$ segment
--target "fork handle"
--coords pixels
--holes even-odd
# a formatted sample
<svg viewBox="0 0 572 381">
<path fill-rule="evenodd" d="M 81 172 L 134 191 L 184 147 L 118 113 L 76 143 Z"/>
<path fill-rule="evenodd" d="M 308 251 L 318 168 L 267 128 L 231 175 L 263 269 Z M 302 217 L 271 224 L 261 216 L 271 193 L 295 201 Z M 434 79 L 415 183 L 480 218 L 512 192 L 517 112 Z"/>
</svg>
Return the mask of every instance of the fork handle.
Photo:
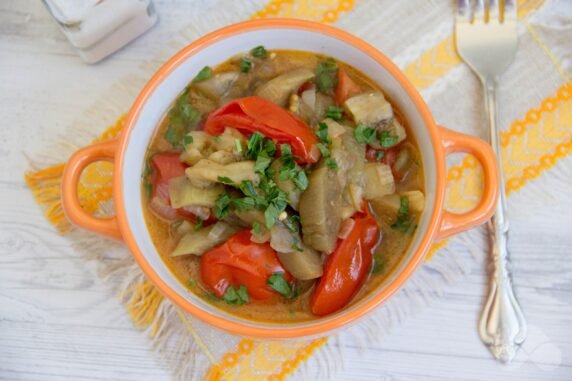
<svg viewBox="0 0 572 381">
<path fill-rule="evenodd" d="M 513 291 L 509 267 L 509 254 L 507 244 L 508 238 L 509 224 L 506 214 L 506 198 L 504 182 L 502 172 L 501 155 L 498 131 L 496 125 L 496 83 L 492 81 L 483 81 L 486 110 L 488 117 L 491 144 L 498 160 L 500 179 L 499 185 L 500 189 L 500 195 L 495 213 L 488 225 L 494 273 L 490 280 L 490 287 L 489 294 L 482 313 L 479 325 L 479 333 L 482 341 L 488 346 L 495 357 L 505 364 L 514 358 L 517 348 L 526 339 L 527 326 L 520 306 Z"/>
</svg>

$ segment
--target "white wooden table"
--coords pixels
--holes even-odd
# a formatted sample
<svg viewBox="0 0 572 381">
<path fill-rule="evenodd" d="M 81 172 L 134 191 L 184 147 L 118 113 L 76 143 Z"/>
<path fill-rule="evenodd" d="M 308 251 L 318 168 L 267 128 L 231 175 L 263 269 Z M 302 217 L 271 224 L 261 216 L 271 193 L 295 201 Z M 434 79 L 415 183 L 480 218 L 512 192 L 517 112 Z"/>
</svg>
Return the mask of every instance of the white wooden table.
<svg viewBox="0 0 572 381">
<path fill-rule="evenodd" d="M 83 65 L 38 0 L 1 0 L 0 5 L 0 368 L 0 380 L 157 380 L 170 378 L 168 371 L 161 366 L 144 334 L 136 331 L 113 293 L 95 274 L 95 265 L 78 258 L 64 237 L 59 236 L 44 218 L 23 181 L 23 173 L 28 167 L 26 153 L 36 152 L 49 142 L 96 98 L 102 95 L 114 81 L 125 76 L 143 60 L 147 59 L 185 23 L 180 16 L 188 5 L 183 1 L 155 0 L 161 21 L 152 31 L 104 62 L 93 66 Z M 409 319 L 367 351 L 347 347 L 346 366 L 337 379 L 371 380 L 445 379 L 462 380 L 572 380 L 572 227 L 559 222 L 562 213 L 571 213 L 572 166 L 569 157 L 552 170 L 559 171 L 567 188 L 541 195 L 548 201 L 542 206 L 544 218 L 536 218 L 534 210 L 511 208 L 515 283 L 531 329 L 528 347 L 515 366 L 503 367 L 494 361 L 478 339 L 476 325 L 486 287 L 484 256 L 478 258 L 461 286 L 449 287 L 441 299 Z"/>
</svg>

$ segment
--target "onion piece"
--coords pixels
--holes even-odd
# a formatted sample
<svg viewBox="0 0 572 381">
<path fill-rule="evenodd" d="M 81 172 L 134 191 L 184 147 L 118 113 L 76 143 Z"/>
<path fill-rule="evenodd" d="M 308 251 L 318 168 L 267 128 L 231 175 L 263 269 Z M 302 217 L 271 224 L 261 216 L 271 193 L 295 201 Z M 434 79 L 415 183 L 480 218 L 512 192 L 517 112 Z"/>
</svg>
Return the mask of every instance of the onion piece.
<svg viewBox="0 0 572 381">
<path fill-rule="evenodd" d="M 177 219 L 177 211 L 173 208 L 168 205 L 166 201 L 158 196 L 154 196 L 150 202 L 149 206 L 153 213 L 159 218 L 163 220 L 170 221 Z"/>
<path fill-rule="evenodd" d="M 321 153 L 317 145 L 315 143 L 311 148 L 309 154 L 310 159 L 314 162 L 316 162 L 320 159 L 321 155 Z"/>
<path fill-rule="evenodd" d="M 169 204 L 169 188 L 168 184 L 157 184 L 156 187 L 155 191 L 155 195 L 164 201 L 168 204 Z"/>
<path fill-rule="evenodd" d="M 204 221 L 210 218 L 211 213 L 210 209 L 206 207 L 196 206 L 186 206 L 188 207 L 183 207 L 182 209 L 196 216 L 201 218 Z"/>
<path fill-rule="evenodd" d="M 339 239 L 346 239 L 349 235 L 353 229 L 355 225 L 355 220 L 351 218 L 345 219 L 342 223 L 338 236 Z"/>
<path fill-rule="evenodd" d="M 208 234 L 208 239 L 213 241 L 217 241 L 223 236 L 227 236 L 230 231 L 236 231 L 236 228 L 234 228 L 230 225 L 224 221 L 220 221 L 215 224 L 214 224 L 212 228 Z"/>
<path fill-rule="evenodd" d="M 301 94 L 301 100 L 313 111 L 315 110 L 316 98 L 316 88 L 314 87 L 310 89 L 305 91 Z"/>
</svg>

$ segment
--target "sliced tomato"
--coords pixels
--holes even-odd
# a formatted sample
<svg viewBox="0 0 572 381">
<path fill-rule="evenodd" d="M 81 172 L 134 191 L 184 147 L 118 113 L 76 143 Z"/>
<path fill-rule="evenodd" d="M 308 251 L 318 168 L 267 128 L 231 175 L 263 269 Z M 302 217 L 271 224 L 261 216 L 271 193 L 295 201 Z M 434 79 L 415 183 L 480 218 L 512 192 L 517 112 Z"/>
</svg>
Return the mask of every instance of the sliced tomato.
<svg viewBox="0 0 572 381">
<path fill-rule="evenodd" d="M 282 272 L 287 281 L 291 281 L 292 277 L 281 265 L 275 252 L 268 243 L 252 243 L 250 230 L 242 230 L 231 237 L 222 245 L 208 251 L 201 256 L 200 269 L 203 283 L 219 297 L 223 297 L 229 286 L 238 287 L 243 284 L 252 298 L 260 300 L 267 300 L 279 295 L 267 285 L 267 280 L 273 273 Z"/>
<path fill-rule="evenodd" d="M 361 93 L 361 88 L 351 78 L 341 67 L 338 71 L 338 84 L 336 88 L 335 94 L 335 98 L 338 105 L 343 105 L 346 100 L 351 97 L 360 93 Z"/>
<path fill-rule="evenodd" d="M 156 192 L 158 186 L 163 185 L 167 185 L 170 179 L 185 175 L 185 170 L 188 166 L 180 161 L 180 153 L 163 153 L 154 155 L 151 161 L 154 170 L 153 185 L 154 192 Z"/>
<path fill-rule="evenodd" d="M 245 132 L 253 132 L 258 131 L 267 137 L 275 140 L 279 143 L 287 143 L 291 145 L 293 154 L 298 156 L 297 162 L 306 163 L 315 162 L 316 158 L 310 155 L 311 148 L 318 143 L 316 135 L 306 123 L 288 111 L 265 99 L 257 96 L 250 96 L 232 101 L 209 115 L 205 124 L 204 131 L 212 135 L 220 135 L 226 127 L 232 127 Z"/>
<path fill-rule="evenodd" d="M 354 217 L 354 225 L 346 239 L 338 241 L 335 251 L 328 257 L 324 266 L 324 271 L 311 297 L 310 304 L 312 312 L 318 316 L 328 315 L 344 307 L 358 291 L 365 280 L 372 263 L 374 249 L 379 242 L 380 234 L 378 227 L 373 217 L 368 214 L 361 213 Z"/>
</svg>

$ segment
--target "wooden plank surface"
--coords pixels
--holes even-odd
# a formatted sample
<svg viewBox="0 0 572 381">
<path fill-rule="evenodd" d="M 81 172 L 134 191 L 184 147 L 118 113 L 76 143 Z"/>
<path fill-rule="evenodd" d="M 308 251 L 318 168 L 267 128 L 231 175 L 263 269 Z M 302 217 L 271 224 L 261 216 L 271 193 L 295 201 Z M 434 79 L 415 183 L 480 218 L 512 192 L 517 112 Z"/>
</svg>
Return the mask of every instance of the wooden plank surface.
<svg viewBox="0 0 572 381">
<path fill-rule="evenodd" d="M 135 330 L 115 296 L 96 274 L 95 265 L 79 259 L 67 241 L 46 222 L 23 182 L 22 174 L 28 167 L 27 154 L 39 151 L 67 128 L 93 100 L 104 94 L 112 83 L 129 74 L 143 60 L 147 59 L 185 23 L 179 16 L 194 5 L 183 1 L 155 1 L 161 20 L 157 27 L 106 61 L 94 66 L 85 65 L 75 54 L 39 1 L 30 0 L 3 0 L 0 4 L 0 144 L 0 304 L 0 380 L 157 380 L 169 378 L 168 370 L 163 368 L 145 336 Z M 545 179 L 566 188 L 534 191 L 534 183 L 529 193 L 516 194 L 510 201 L 512 224 L 511 249 L 514 254 L 515 284 L 530 325 L 529 341 L 513 366 L 503 367 L 493 360 L 476 335 L 476 324 L 486 287 L 484 255 L 476 259 L 462 284 L 449 287 L 440 299 L 407 320 L 389 335 L 377 339 L 366 349 L 348 339 L 343 341 L 345 368 L 336 378 L 346 380 L 572 380 L 572 244 L 570 210 L 572 163 L 570 157 L 552 170 L 559 175 L 557 179 Z M 529 195 L 536 194 L 547 202 L 533 202 L 534 208 L 526 208 Z"/>
</svg>

